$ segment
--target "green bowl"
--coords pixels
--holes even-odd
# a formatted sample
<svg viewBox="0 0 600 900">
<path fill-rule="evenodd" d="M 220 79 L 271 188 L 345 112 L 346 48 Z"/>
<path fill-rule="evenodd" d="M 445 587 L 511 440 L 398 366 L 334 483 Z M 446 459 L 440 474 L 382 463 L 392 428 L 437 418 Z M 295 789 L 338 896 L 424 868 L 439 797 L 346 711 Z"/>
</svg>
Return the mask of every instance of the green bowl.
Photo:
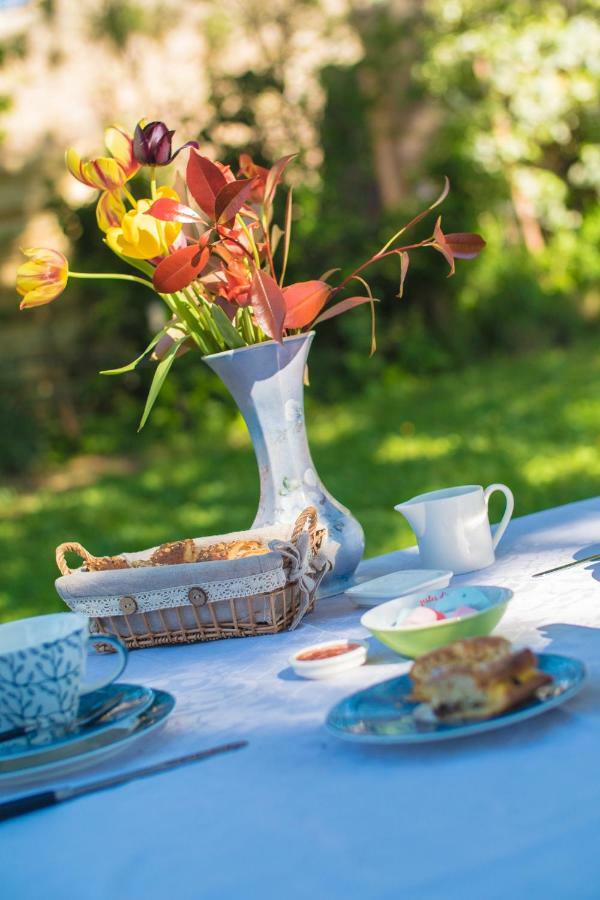
<svg viewBox="0 0 600 900">
<path fill-rule="evenodd" d="M 471 592 L 478 591 L 478 605 L 482 607 L 478 612 L 458 618 L 450 618 L 422 627 L 407 627 L 393 625 L 401 609 L 420 605 L 421 595 L 416 594 L 383 603 L 371 609 L 361 617 L 361 624 L 383 643 L 405 657 L 414 658 L 459 639 L 489 635 L 500 621 L 513 594 L 509 589 L 492 586 L 470 586 L 462 588 L 448 588 L 428 594 L 428 600 L 444 593 L 447 603 L 456 591 L 456 607 L 469 603 Z"/>
</svg>

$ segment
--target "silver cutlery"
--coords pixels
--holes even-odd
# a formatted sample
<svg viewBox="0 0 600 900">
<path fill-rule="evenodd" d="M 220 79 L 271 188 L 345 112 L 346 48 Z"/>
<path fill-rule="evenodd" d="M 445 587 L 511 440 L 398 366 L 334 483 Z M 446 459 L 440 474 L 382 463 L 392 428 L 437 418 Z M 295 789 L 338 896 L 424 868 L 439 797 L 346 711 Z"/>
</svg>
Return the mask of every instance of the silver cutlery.
<svg viewBox="0 0 600 900">
<path fill-rule="evenodd" d="M 207 759 L 222 754 L 238 750 L 247 746 L 248 742 L 244 740 L 221 745 L 118 775 L 94 781 L 78 787 L 67 787 L 28 795 L 9 801 L 0 804 L 0 821 L 4 821 L 27 813 L 95 792 L 126 784 L 131 781 L 167 771 L 180 766 Z"/>
<path fill-rule="evenodd" d="M 568 569 L 591 562 L 600 561 L 600 553 L 594 554 L 584 558 L 568 563 L 534 574 L 532 577 L 540 577 L 557 572 Z"/>
</svg>

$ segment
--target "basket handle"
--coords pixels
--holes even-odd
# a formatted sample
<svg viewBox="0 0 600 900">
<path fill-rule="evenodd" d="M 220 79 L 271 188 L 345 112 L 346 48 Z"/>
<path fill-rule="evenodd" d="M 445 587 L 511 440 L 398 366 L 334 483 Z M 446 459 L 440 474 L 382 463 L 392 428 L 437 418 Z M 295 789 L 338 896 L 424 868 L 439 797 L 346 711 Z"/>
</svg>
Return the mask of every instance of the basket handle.
<svg viewBox="0 0 600 900">
<path fill-rule="evenodd" d="M 73 570 L 66 564 L 65 555 L 68 552 L 74 552 L 80 556 L 84 563 L 88 563 L 95 559 L 79 542 L 67 542 L 60 545 L 56 549 L 56 563 L 59 570 L 62 575 L 71 575 Z"/>
<path fill-rule="evenodd" d="M 312 543 L 315 536 L 318 522 L 317 511 L 314 506 L 308 506 L 300 513 L 295 522 L 290 541 L 295 543 L 302 532 L 307 529 Z"/>
</svg>

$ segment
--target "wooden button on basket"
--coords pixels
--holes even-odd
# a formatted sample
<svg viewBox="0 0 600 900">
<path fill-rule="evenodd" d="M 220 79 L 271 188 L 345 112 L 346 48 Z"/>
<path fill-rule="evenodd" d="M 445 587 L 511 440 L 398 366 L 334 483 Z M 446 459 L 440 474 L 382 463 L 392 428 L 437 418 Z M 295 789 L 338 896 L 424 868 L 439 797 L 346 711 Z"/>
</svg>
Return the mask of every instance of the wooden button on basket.
<svg viewBox="0 0 600 900">
<path fill-rule="evenodd" d="M 319 552 L 324 532 L 318 529 L 316 508 L 308 506 L 291 527 L 272 526 L 226 535 L 179 541 L 137 553 L 124 553 L 116 557 L 95 557 L 77 543 L 63 543 L 57 548 L 56 558 L 61 577 L 56 580 L 57 592 L 71 609 L 89 616 L 92 633 L 115 634 L 131 649 L 162 645 L 271 634 L 296 627 L 304 616 L 314 608 L 316 591 L 330 564 Z M 76 553 L 84 562 L 80 568 L 71 570 L 64 556 L 70 552 Z"/>
</svg>

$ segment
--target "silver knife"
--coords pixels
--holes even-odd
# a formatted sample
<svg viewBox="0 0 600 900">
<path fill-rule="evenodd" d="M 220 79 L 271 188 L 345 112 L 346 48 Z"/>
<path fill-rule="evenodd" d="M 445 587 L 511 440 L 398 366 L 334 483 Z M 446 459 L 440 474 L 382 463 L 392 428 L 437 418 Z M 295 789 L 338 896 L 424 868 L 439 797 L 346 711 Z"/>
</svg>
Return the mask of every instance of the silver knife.
<svg viewBox="0 0 600 900">
<path fill-rule="evenodd" d="M 595 561 L 600 561 L 600 553 L 567 563 L 535 574 L 531 577 L 540 577 L 587 563 Z"/>
<path fill-rule="evenodd" d="M 225 744 L 155 764 L 129 772 L 94 781 L 77 787 L 67 787 L 28 795 L 9 801 L 0 804 L 0 822 L 26 813 L 47 807 L 91 793 L 115 787 L 137 779 L 164 772 L 179 766 L 210 758 L 214 756 L 234 751 L 246 747 L 249 743 L 245 740 Z"/>
</svg>

